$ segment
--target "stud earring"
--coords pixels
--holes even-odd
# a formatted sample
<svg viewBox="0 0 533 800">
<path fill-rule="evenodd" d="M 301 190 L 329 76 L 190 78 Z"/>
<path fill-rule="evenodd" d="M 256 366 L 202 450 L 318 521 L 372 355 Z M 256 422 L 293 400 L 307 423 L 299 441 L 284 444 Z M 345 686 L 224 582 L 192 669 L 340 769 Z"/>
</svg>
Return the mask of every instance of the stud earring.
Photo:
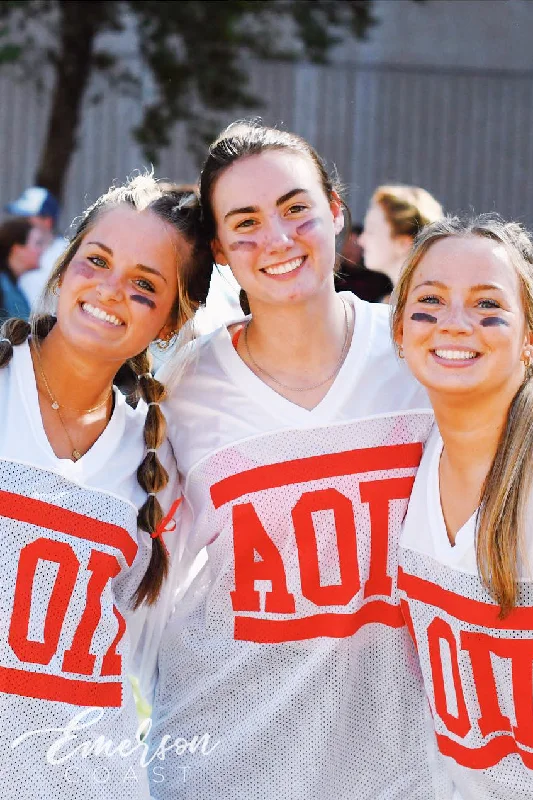
<svg viewBox="0 0 533 800">
<path fill-rule="evenodd" d="M 527 347 L 524 350 L 521 361 L 522 360 L 526 368 L 527 368 L 531 367 L 533 358 L 533 354 L 532 353 L 531 348 Z"/>
</svg>

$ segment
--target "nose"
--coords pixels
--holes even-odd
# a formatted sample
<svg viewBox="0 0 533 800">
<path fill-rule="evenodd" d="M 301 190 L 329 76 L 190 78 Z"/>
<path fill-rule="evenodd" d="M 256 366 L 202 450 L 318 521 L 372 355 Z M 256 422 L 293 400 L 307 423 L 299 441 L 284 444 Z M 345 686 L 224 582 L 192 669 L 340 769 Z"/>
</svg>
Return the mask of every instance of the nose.
<svg viewBox="0 0 533 800">
<path fill-rule="evenodd" d="M 96 287 L 96 292 L 99 299 L 103 302 L 113 302 L 121 301 L 124 297 L 124 288 L 121 278 L 109 270 L 107 271 L 102 271 L 101 278 Z"/>
<path fill-rule="evenodd" d="M 440 327 L 442 331 L 458 334 L 470 334 L 473 330 L 473 325 L 467 310 L 463 304 L 457 302 L 450 304 L 447 308 L 446 313 L 442 314 L 440 318 Z"/>
<path fill-rule="evenodd" d="M 284 223 L 283 220 L 276 216 L 270 219 L 266 228 L 266 234 L 267 240 L 266 244 L 267 248 L 270 252 L 285 251 L 291 248 L 293 244 L 293 240 L 289 226 Z"/>
</svg>

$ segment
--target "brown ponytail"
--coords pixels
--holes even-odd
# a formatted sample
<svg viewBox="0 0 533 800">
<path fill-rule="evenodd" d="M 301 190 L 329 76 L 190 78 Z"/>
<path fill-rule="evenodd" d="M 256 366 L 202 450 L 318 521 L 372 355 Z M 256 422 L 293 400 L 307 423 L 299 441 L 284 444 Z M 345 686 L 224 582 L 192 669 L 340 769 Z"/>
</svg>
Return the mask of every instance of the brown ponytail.
<svg viewBox="0 0 533 800">
<path fill-rule="evenodd" d="M 137 375 L 139 391 L 142 398 L 148 405 L 148 409 L 144 427 L 144 436 L 147 452 L 137 471 L 137 478 L 140 485 L 149 496 L 138 512 L 138 524 L 139 528 L 153 535 L 164 516 L 156 494 L 168 484 L 168 474 L 158 458 L 156 451 L 164 441 L 166 432 L 166 421 L 159 404 L 165 398 L 165 387 L 151 375 L 148 351 L 145 351 L 128 362 Z M 144 601 L 150 605 L 156 601 L 169 568 L 168 555 L 160 536 L 154 536 L 152 540 L 152 551 L 149 565 L 135 593 L 134 608 L 138 608 Z"/>
</svg>

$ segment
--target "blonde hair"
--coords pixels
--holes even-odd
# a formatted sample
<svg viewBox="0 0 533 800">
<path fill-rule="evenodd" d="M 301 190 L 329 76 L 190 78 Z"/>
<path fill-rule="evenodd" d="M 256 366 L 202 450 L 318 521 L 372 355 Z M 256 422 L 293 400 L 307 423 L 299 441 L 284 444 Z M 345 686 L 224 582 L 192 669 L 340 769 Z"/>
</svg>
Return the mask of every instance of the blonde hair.
<svg viewBox="0 0 533 800">
<path fill-rule="evenodd" d="M 424 226 L 443 217 L 444 213 L 441 204 L 428 192 L 420 187 L 404 185 L 381 185 L 375 191 L 370 202 L 380 205 L 391 228 L 393 237 L 404 235 L 414 238 Z"/>
<path fill-rule="evenodd" d="M 61 279 L 85 236 L 93 227 L 102 214 L 121 205 L 127 205 L 138 211 L 149 210 L 172 228 L 191 245 L 189 258 L 178 269 L 178 289 L 170 320 L 177 331 L 205 299 L 208 291 L 212 262 L 209 246 L 203 235 L 198 198 L 193 192 L 168 183 L 159 183 L 152 175 L 143 175 L 135 178 L 123 186 L 113 187 L 84 212 L 66 250 L 59 259 L 47 283 L 41 303 L 43 309 L 31 317 L 30 323 L 14 318 L 6 321 L 1 328 L 0 353 L 0 368 L 6 366 L 13 356 L 13 347 L 24 343 L 31 334 L 35 347 L 46 337 L 56 323 L 55 315 L 46 311 L 55 308 L 54 296 Z M 138 513 L 138 526 L 152 535 L 152 550 L 150 563 L 135 595 L 134 606 L 138 607 L 142 602 L 155 603 L 168 570 L 168 555 L 160 537 L 155 535 L 164 515 L 156 494 L 168 484 L 168 474 L 159 460 L 156 451 L 164 441 L 166 433 L 166 421 L 159 404 L 165 397 L 165 387 L 150 373 L 151 359 L 147 346 L 143 351 L 131 357 L 121 369 L 126 368 L 135 380 L 135 394 L 149 404 L 144 427 L 144 439 L 147 451 L 137 471 L 138 482 L 148 496 Z"/>
<path fill-rule="evenodd" d="M 511 402 L 493 461 L 483 484 L 477 519 L 476 552 L 478 570 L 483 584 L 500 607 L 500 618 L 507 616 L 516 605 L 518 590 L 518 560 L 525 539 L 526 513 L 533 475 L 533 367 L 527 366 L 524 380 Z M 526 329 L 533 332 L 533 243 L 531 237 L 519 223 L 506 222 L 496 215 L 481 215 L 465 221 L 455 217 L 446 217 L 427 226 L 417 237 L 393 295 L 392 332 L 395 341 L 400 332 L 408 294 L 415 269 L 433 244 L 445 238 L 465 238 L 474 236 L 488 239 L 504 247 L 520 282 Z"/>
</svg>

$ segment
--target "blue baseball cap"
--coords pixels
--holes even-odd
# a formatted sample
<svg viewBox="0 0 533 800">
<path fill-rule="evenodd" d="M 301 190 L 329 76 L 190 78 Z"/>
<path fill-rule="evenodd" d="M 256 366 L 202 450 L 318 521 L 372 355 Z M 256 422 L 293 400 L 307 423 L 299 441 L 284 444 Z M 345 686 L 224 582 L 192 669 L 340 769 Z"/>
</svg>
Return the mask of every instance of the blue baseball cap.
<svg viewBox="0 0 533 800">
<path fill-rule="evenodd" d="M 55 197 L 46 189 L 42 187 L 29 187 L 22 193 L 18 199 L 9 203 L 5 206 L 5 210 L 11 214 L 21 216 L 37 216 L 52 217 L 55 221 L 59 214 L 59 203 Z"/>
</svg>

